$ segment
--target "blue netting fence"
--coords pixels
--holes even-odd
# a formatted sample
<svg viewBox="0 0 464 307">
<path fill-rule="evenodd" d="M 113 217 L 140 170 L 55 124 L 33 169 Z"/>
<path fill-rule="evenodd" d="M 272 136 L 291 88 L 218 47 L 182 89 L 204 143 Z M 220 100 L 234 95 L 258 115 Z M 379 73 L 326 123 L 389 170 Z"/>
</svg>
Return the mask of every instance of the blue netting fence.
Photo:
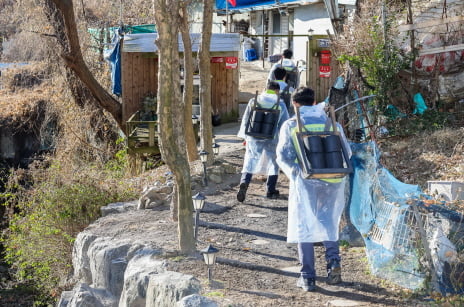
<svg viewBox="0 0 464 307">
<path fill-rule="evenodd" d="M 388 280 L 408 289 L 417 290 L 425 289 L 445 293 L 464 293 L 464 278 L 462 258 L 462 251 L 464 244 L 463 215 L 449 208 L 444 204 L 430 204 L 431 197 L 424 194 L 417 185 L 406 184 L 398 180 L 386 169 L 379 162 L 380 152 L 374 142 L 352 144 L 354 173 L 352 176 L 349 213 L 351 221 L 356 228 L 361 234 L 365 243 L 367 256 L 372 273 L 377 276 Z"/>
</svg>

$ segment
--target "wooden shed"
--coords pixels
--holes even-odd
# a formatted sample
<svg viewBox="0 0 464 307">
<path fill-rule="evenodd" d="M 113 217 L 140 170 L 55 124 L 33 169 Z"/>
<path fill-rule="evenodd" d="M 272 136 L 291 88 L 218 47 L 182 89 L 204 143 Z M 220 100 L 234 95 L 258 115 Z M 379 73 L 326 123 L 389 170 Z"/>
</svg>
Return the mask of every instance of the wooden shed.
<svg viewBox="0 0 464 307">
<path fill-rule="evenodd" d="M 323 101 L 328 96 L 330 88 L 333 86 L 337 78 L 341 72 L 340 65 L 338 61 L 331 51 L 330 46 L 330 41 L 328 36 L 320 35 L 312 36 L 312 39 L 307 42 L 307 65 L 306 78 L 308 86 L 315 90 L 316 98 L 317 101 Z"/>
<path fill-rule="evenodd" d="M 124 36 L 121 57 L 121 73 L 123 116 L 123 120 L 127 121 L 133 114 L 141 109 L 143 99 L 148 96 L 156 95 L 158 82 L 158 64 L 157 47 L 155 43 L 158 33 L 146 33 L 142 34 L 128 34 Z M 210 49 L 212 82 L 211 91 L 212 111 L 226 119 L 236 119 L 238 115 L 239 65 L 238 60 L 240 48 L 240 38 L 238 33 L 217 34 L 213 32 Z M 193 52 L 198 52 L 202 35 L 192 32 L 191 36 Z M 179 35 L 179 52 L 183 53 L 183 43 Z M 193 111 L 199 110 L 198 100 L 191 102 L 195 105 Z M 199 85 L 199 78 L 196 78 L 195 84 Z"/>
</svg>

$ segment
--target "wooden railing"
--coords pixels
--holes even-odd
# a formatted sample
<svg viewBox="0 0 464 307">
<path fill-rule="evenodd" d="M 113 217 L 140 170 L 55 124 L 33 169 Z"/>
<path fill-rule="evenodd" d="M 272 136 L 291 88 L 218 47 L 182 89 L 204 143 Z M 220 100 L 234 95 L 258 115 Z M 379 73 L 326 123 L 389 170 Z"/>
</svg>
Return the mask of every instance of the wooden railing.
<svg viewBox="0 0 464 307">
<path fill-rule="evenodd" d="M 157 121 L 155 120 L 152 121 L 140 120 L 140 111 L 138 111 L 132 115 L 126 123 L 127 132 L 127 146 L 129 154 L 142 153 L 147 153 L 158 154 L 159 152 L 157 129 Z"/>
</svg>

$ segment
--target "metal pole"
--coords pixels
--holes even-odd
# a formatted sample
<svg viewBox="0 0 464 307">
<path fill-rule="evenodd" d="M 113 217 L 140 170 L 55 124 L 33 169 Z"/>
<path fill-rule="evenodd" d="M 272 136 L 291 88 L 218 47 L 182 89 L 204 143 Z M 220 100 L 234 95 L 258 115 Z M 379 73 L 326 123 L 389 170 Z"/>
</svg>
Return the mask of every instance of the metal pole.
<svg viewBox="0 0 464 307">
<path fill-rule="evenodd" d="M 265 37 L 265 33 L 264 29 L 265 21 L 265 13 L 263 9 L 262 11 L 262 33 L 263 37 L 261 42 L 262 42 L 262 66 L 263 70 L 265 66 L 264 52 L 265 46 L 265 41 L 264 43 Z"/>
<path fill-rule="evenodd" d="M 204 174 L 203 179 L 203 186 L 207 186 L 208 185 L 207 176 L 206 162 L 203 162 L 203 174 L 204 172 L 203 176 Z"/>
<path fill-rule="evenodd" d="M 197 240 L 197 236 L 199 223 L 199 218 L 200 212 L 198 209 L 195 213 L 195 218 L 194 233 L 194 237 L 195 241 Z"/>
<path fill-rule="evenodd" d="M 229 25 L 228 10 L 228 0 L 226 0 L 226 31 L 224 32 L 228 33 L 229 31 Z"/>
<path fill-rule="evenodd" d="M 368 96 L 364 96 L 360 98 L 358 98 L 347 103 L 343 105 L 336 109 L 335 108 L 335 112 L 336 112 L 345 107 L 353 103 L 363 100 L 375 97 L 377 95 L 370 95 Z"/>
</svg>

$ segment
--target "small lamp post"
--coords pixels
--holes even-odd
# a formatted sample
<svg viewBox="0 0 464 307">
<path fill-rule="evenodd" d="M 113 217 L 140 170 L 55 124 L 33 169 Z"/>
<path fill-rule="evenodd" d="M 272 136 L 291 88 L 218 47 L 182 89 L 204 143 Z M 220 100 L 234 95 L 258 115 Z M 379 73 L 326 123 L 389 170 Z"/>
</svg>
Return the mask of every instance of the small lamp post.
<svg viewBox="0 0 464 307">
<path fill-rule="evenodd" d="M 314 30 L 311 28 L 309 28 L 308 31 L 309 34 L 308 37 L 309 40 L 312 40 L 313 36 L 313 34 Z"/>
<path fill-rule="evenodd" d="M 210 284 L 211 284 L 212 276 L 212 266 L 215 264 L 216 260 L 216 254 L 219 250 L 216 248 L 215 248 L 210 244 L 209 243 L 208 247 L 200 251 L 201 254 L 203 254 L 204 260 L 206 264 L 208 267 L 208 279 Z"/>
<path fill-rule="evenodd" d="M 220 145 L 216 143 L 213 143 L 212 147 L 214 155 L 218 155 L 219 153 L 219 151 Z"/>
<path fill-rule="evenodd" d="M 199 119 L 194 113 L 192 116 L 192 121 L 193 125 L 199 124 L 198 123 Z"/>
<path fill-rule="evenodd" d="M 212 143 L 216 143 L 216 135 L 212 135 Z"/>
<path fill-rule="evenodd" d="M 202 194 L 201 193 L 197 193 L 192 197 L 194 210 L 195 210 L 195 219 L 194 236 L 195 240 L 197 240 L 197 236 L 199 221 L 199 216 L 202 209 L 203 209 L 206 197 Z"/>
<path fill-rule="evenodd" d="M 208 185 L 207 178 L 207 171 L 206 169 L 207 157 L 209 153 L 203 150 L 198 154 L 200 155 L 200 159 L 203 164 L 203 174 L 204 172 L 203 181 L 203 186 L 207 186 Z"/>
</svg>

